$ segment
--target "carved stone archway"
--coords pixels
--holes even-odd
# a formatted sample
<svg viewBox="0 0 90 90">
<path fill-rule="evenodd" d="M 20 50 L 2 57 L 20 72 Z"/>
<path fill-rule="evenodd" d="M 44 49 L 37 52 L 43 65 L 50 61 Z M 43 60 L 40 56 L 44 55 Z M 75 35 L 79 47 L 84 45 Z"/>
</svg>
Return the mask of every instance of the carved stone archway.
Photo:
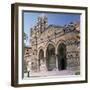
<svg viewBox="0 0 90 90">
<path fill-rule="evenodd" d="M 56 64 L 55 53 L 55 47 L 51 44 L 49 44 L 46 51 L 46 58 L 47 70 L 50 71 L 54 70 L 56 68 Z"/>
</svg>

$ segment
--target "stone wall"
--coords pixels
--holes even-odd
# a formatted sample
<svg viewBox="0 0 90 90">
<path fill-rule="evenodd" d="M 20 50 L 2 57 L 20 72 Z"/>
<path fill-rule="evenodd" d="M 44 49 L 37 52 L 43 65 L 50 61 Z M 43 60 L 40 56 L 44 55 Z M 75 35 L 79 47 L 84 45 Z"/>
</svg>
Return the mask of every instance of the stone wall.
<svg viewBox="0 0 90 90">
<path fill-rule="evenodd" d="M 77 25 L 72 23 L 68 24 L 70 25 L 64 26 L 48 25 L 48 21 L 44 19 L 46 19 L 46 15 L 45 18 L 41 17 L 38 17 L 40 18 L 38 19 L 43 18 L 44 21 L 43 22 L 45 21 L 46 23 L 42 25 L 43 27 L 41 28 L 45 28 L 43 30 L 38 27 L 42 27 L 40 25 L 40 22 L 38 22 L 38 24 L 39 26 L 34 26 L 31 31 L 30 41 L 30 45 L 31 51 L 32 52 L 30 57 L 31 61 L 30 60 L 31 64 L 30 64 L 32 68 L 31 69 L 30 67 L 31 71 L 35 71 L 36 72 L 41 70 L 40 67 L 41 69 L 40 65 L 45 66 L 44 69 L 45 67 L 45 71 L 48 70 L 47 63 L 46 64 L 47 60 L 47 49 L 50 44 L 53 45 L 54 49 L 55 47 L 55 54 L 56 64 L 55 62 L 56 66 L 56 69 L 58 69 L 58 46 L 63 43 L 64 45 L 65 43 L 66 49 L 66 58 L 65 56 L 67 64 L 66 67 L 66 69 L 74 70 L 78 69 L 78 70 L 80 69 L 76 67 L 80 67 L 80 38 L 79 34 L 80 32 L 79 27 L 80 26 L 76 27 Z M 44 53 L 43 58 L 44 62 L 39 62 L 40 58 L 39 57 L 39 53 L 41 49 L 42 49 Z M 78 35 L 79 37 L 78 39 Z M 40 31 L 41 30 L 43 31 Z"/>
</svg>

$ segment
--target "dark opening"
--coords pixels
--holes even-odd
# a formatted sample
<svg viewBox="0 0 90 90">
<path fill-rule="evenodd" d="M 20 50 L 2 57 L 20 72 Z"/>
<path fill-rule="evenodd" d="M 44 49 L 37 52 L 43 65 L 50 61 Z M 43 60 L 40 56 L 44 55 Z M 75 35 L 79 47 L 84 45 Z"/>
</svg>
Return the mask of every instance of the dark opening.
<svg viewBox="0 0 90 90">
<path fill-rule="evenodd" d="M 66 48 L 65 43 L 64 45 L 63 43 L 59 45 L 58 48 L 58 70 L 62 70 L 66 69 L 66 62 L 67 64 L 66 59 Z"/>
</svg>

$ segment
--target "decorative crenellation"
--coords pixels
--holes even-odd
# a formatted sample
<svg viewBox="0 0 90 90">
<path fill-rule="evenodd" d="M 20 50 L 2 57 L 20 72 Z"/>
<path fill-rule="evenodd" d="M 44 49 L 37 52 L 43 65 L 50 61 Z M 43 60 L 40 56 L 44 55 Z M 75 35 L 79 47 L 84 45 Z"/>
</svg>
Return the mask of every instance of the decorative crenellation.
<svg viewBox="0 0 90 90">
<path fill-rule="evenodd" d="M 63 29 L 65 33 L 69 33 L 68 32 L 76 30 L 75 24 L 73 22 L 69 23 L 71 24 L 65 25 Z"/>
</svg>

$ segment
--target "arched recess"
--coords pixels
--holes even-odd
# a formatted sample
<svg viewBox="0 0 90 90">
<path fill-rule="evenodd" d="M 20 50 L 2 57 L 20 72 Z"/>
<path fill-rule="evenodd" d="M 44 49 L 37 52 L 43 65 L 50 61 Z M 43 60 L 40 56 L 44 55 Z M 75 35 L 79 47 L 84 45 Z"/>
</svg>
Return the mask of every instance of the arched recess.
<svg viewBox="0 0 90 90">
<path fill-rule="evenodd" d="M 63 43 L 64 44 L 65 44 L 65 40 L 60 39 L 62 40 L 57 41 L 56 48 L 56 55 L 58 52 L 58 46 Z"/>
<path fill-rule="evenodd" d="M 57 50 L 58 48 L 57 52 L 58 50 L 58 70 L 65 70 L 66 68 L 67 63 L 66 56 L 66 45 L 63 43 L 61 43 L 59 44 Z"/>
<path fill-rule="evenodd" d="M 46 51 L 46 58 L 47 70 L 50 71 L 51 71 L 56 68 L 56 64 L 55 53 L 55 47 L 51 44 L 49 44 Z"/>
<path fill-rule="evenodd" d="M 43 61 L 44 63 L 44 51 L 41 49 L 40 48 L 39 55 L 39 59 L 38 61 L 39 65 L 39 69 L 41 64 Z"/>
<path fill-rule="evenodd" d="M 49 44 L 53 45 L 55 47 L 56 46 L 54 42 L 53 41 L 49 41 L 45 44 L 45 48 L 44 48 L 46 52 L 48 45 L 49 47 Z"/>
</svg>

